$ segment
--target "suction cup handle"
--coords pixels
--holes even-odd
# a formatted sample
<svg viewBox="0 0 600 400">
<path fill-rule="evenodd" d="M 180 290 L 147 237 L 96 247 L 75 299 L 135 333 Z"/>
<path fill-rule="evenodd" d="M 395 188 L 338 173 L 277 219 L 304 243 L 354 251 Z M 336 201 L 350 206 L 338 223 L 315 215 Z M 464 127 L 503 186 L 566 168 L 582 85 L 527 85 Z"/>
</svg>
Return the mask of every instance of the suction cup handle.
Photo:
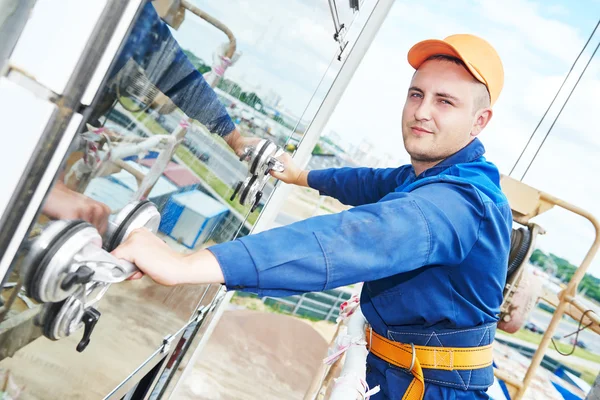
<svg viewBox="0 0 600 400">
<path fill-rule="evenodd" d="M 94 281 L 106 283 L 119 283 L 126 280 L 139 271 L 136 265 L 128 261 L 121 259 L 117 259 L 110 255 L 110 261 L 98 263 L 92 266 L 95 272 L 93 278 Z"/>
<path fill-rule="evenodd" d="M 254 204 L 253 205 L 251 208 L 251 213 L 255 211 L 258 206 L 263 194 L 260 190 L 256 195 Z"/>
<path fill-rule="evenodd" d="M 276 172 L 280 172 L 280 173 L 285 171 L 285 167 L 283 163 L 276 158 L 272 156 L 268 163 L 269 169 L 268 167 L 264 174 L 268 174 L 270 170 L 272 170 Z"/>
<path fill-rule="evenodd" d="M 241 180 L 236 186 L 234 191 L 230 198 L 230 201 L 233 201 L 236 196 L 239 192 L 242 187 L 243 183 Z"/>
<path fill-rule="evenodd" d="M 61 289 L 67 291 L 71 290 L 72 286 L 76 284 L 84 284 L 90 282 L 95 272 L 89 267 L 85 265 L 81 265 L 75 272 L 69 273 L 61 283 Z"/>
<path fill-rule="evenodd" d="M 85 327 L 83 336 L 76 348 L 78 352 L 83 352 L 90 342 L 91 335 L 101 315 L 99 311 L 93 308 L 88 308 L 85 312 L 82 318 L 82 323 L 83 321 Z"/>
<path fill-rule="evenodd" d="M 252 151 L 252 148 L 250 147 L 246 148 L 245 148 L 243 153 L 242 154 L 239 158 L 239 161 L 243 161 L 249 157 Z"/>
<path fill-rule="evenodd" d="M 128 261 L 119 258 L 117 266 L 113 270 L 113 275 L 116 274 L 116 277 L 119 277 L 119 273 L 121 273 L 120 277 L 121 276 L 126 280 L 137 272 L 141 270 L 134 264 Z"/>
</svg>

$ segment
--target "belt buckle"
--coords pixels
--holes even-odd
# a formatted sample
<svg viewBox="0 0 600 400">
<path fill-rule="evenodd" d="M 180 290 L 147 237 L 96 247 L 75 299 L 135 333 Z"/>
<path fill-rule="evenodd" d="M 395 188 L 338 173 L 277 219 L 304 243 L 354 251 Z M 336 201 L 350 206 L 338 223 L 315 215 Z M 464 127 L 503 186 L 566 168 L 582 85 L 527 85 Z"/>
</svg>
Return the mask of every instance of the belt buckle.
<svg viewBox="0 0 600 400">
<path fill-rule="evenodd" d="M 412 372 L 416 362 L 416 351 L 414 343 L 410 343 L 411 347 L 412 356 L 411 363 L 407 371 Z M 372 346 L 372 339 L 373 329 L 371 325 L 369 325 L 369 334 L 368 349 L 369 353 Z"/>
<path fill-rule="evenodd" d="M 416 354 L 415 347 L 413 343 L 410 343 L 412 351 L 412 358 L 410 366 L 408 370 L 410 372 L 412 372 L 413 369 L 415 364 L 416 358 Z"/>
</svg>

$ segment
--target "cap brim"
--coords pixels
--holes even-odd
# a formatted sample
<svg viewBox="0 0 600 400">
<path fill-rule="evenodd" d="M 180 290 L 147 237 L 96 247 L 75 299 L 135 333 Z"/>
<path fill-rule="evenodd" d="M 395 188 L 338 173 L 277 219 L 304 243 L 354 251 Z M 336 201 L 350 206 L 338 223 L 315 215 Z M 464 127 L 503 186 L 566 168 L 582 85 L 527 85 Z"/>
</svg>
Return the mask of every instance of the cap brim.
<svg viewBox="0 0 600 400">
<path fill-rule="evenodd" d="M 414 45 L 408 52 L 408 62 L 413 68 L 418 69 L 425 60 L 430 57 L 436 55 L 446 55 L 455 57 L 461 59 L 465 64 L 473 76 L 479 81 L 485 84 L 487 84 L 481 75 L 472 67 L 471 63 L 460 54 L 453 46 L 446 42 L 441 40 L 432 39 L 423 41 L 422 41 Z"/>
</svg>

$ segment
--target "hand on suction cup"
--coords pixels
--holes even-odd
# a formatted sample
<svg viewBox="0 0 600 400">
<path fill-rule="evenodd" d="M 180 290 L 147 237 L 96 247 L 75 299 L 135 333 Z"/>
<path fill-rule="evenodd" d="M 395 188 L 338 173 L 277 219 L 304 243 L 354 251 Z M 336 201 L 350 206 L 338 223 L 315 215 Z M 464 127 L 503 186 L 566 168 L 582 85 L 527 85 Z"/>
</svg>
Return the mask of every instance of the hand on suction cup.
<svg viewBox="0 0 600 400">
<path fill-rule="evenodd" d="M 110 253 L 118 258 L 126 260 L 135 264 L 142 271 L 136 273 L 129 278 L 131 280 L 140 279 L 145 273 L 156 282 L 163 285 L 170 286 L 176 285 L 184 281 L 183 277 L 186 266 L 184 262 L 184 255 L 177 252 L 171 248 L 163 241 L 154 234 L 144 227 L 133 231 L 124 242 Z"/>
<path fill-rule="evenodd" d="M 297 166 L 291 156 L 288 153 L 284 152 L 276 158 L 283 164 L 284 168 L 283 172 L 278 172 L 272 169 L 269 173 L 274 177 L 288 184 L 294 184 L 300 186 L 308 186 L 307 180 L 307 176 L 308 172 L 301 169 Z"/>
</svg>

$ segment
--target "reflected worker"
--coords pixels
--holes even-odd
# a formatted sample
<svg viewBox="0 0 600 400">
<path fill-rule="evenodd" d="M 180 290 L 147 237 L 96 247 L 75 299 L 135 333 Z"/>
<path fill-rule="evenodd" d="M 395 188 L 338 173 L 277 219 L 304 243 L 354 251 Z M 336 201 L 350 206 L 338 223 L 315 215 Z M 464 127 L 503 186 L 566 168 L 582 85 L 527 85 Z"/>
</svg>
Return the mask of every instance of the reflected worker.
<svg viewBox="0 0 600 400">
<path fill-rule="evenodd" d="M 486 389 L 493 383 L 492 349 L 506 279 L 512 219 L 510 206 L 500 187 L 500 174 L 496 166 L 484 158 L 485 149 L 478 137 L 493 116 L 492 108 L 503 88 L 504 74 L 500 57 L 489 43 L 474 35 L 458 34 L 439 40 L 428 40 L 415 44 L 408 53 L 408 61 L 415 70 L 407 93 L 402 116 L 402 136 L 412 163 L 394 169 L 346 168 L 306 171 L 300 170 L 286 153 L 281 157 L 286 171 L 271 174 L 286 183 L 313 188 L 354 208 L 335 214 L 316 217 L 213 246 L 189 255 L 180 255 L 147 230 L 135 230 L 113 254 L 134 263 L 155 281 L 164 285 L 222 283 L 229 289 L 256 293 L 260 296 L 285 296 L 329 289 L 365 281 L 361 295 L 361 309 L 370 326 L 366 336 L 370 349 L 367 361 L 367 384 L 382 389 L 371 399 L 487 399 Z"/>
<path fill-rule="evenodd" d="M 242 137 L 214 91 L 184 53 L 180 46 L 171 33 L 167 24 L 161 20 L 151 2 L 147 0 L 110 73 L 108 80 L 112 79 L 117 83 L 106 87 L 105 97 L 107 106 L 98 108 L 91 119 L 96 119 L 105 114 L 117 97 L 116 86 L 120 78 L 119 73 L 136 72 L 131 68 L 132 64 L 142 69 L 145 77 L 163 94 L 188 116 L 203 124 L 212 133 L 221 136 L 238 155 L 242 155 L 245 148 L 255 144 L 261 139 L 254 137 Z"/>
<path fill-rule="evenodd" d="M 166 23 L 160 19 L 151 2 L 147 1 L 112 69 L 109 73 L 110 80 L 119 82 L 119 73 L 133 72 L 125 67 L 132 62 L 142 69 L 146 77 L 165 95 L 188 116 L 195 119 L 207 127 L 209 131 L 222 137 L 237 155 L 242 155 L 247 147 L 254 145 L 261 139 L 254 137 L 243 137 L 238 130 L 214 91 L 188 59 L 177 42 L 173 37 Z M 91 223 L 102 233 L 106 230 L 111 210 L 108 206 L 70 189 L 60 181 L 51 189 L 41 212 L 53 219 L 81 219 Z M 92 115 L 91 122 L 97 125 L 97 120 L 108 112 L 116 98 L 116 90 L 114 85 L 107 85 L 104 89 L 103 99 Z"/>
</svg>

